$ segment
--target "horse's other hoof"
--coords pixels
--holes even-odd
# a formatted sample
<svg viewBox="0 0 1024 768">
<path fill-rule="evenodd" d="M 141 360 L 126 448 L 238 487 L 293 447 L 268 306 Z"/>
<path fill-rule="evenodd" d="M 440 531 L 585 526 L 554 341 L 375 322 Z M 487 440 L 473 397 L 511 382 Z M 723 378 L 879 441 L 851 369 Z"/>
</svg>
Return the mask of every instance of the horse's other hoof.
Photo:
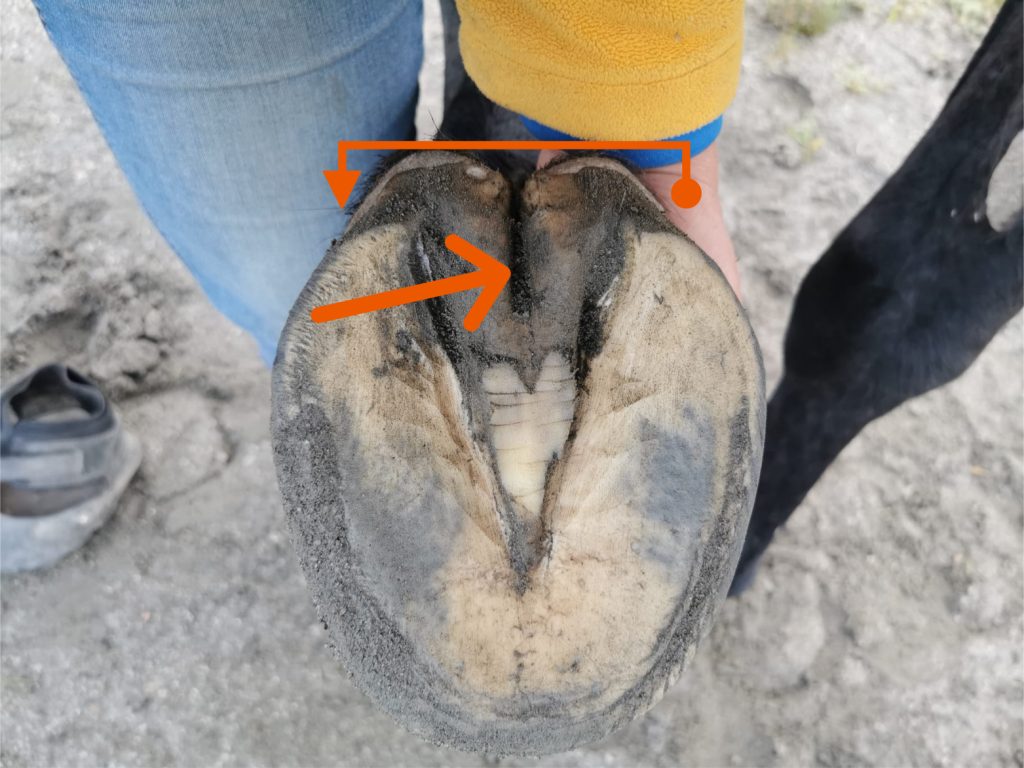
<svg viewBox="0 0 1024 768">
<path fill-rule="evenodd" d="M 748 590 L 754 584 L 761 562 L 762 557 L 757 557 L 744 565 L 740 565 L 737 569 L 728 591 L 728 597 L 738 597 Z"/>
<path fill-rule="evenodd" d="M 273 440 L 279 480 L 299 558 L 334 649 L 363 691 L 403 725 L 437 743 L 494 753 L 550 753 L 601 737 L 651 707 L 676 678 L 707 630 L 733 576 L 758 479 L 764 426 L 763 375 L 759 351 L 743 310 L 716 266 L 667 221 L 655 200 L 621 164 L 598 157 L 573 159 L 537 172 L 517 191 L 498 173 L 466 156 L 434 151 L 408 155 L 382 176 L 302 292 L 282 337 L 274 372 Z M 470 266 L 445 248 L 444 238 L 453 232 L 512 268 L 512 278 L 477 333 L 466 332 L 461 321 L 477 296 L 471 291 L 318 325 L 309 318 L 314 307 L 469 271 Z"/>
</svg>

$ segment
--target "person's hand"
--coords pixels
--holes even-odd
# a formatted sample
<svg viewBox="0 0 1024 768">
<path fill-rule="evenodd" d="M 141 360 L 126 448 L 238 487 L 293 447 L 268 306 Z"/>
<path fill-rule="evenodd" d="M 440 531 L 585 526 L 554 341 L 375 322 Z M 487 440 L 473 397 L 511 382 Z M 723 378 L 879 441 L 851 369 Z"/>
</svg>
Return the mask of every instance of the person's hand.
<svg viewBox="0 0 1024 768">
<path fill-rule="evenodd" d="M 640 175 L 644 183 L 664 207 L 669 218 L 678 228 L 695 242 L 719 267 L 738 297 L 742 299 L 738 267 L 734 249 L 723 219 L 718 187 L 718 161 L 717 144 L 713 144 L 691 161 L 691 175 L 701 186 L 702 196 L 697 206 L 687 209 L 679 208 L 671 199 L 671 187 L 680 177 L 680 168 L 678 164 L 642 170 Z M 558 154 L 544 149 L 538 159 L 538 168 L 547 165 Z"/>
</svg>

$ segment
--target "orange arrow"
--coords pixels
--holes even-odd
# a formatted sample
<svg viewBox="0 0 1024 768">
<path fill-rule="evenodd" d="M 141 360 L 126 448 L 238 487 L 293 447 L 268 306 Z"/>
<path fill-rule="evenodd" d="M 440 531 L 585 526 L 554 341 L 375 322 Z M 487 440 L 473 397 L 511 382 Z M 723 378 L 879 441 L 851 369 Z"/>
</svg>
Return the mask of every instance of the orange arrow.
<svg viewBox="0 0 1024 768">
<path fill-rule="evenodd" d="M 358 180 L 359 172 L 347 170 L 346 161 L 346 151 L 339 142 L 338 158 L 338 170 L 324 170 L 323 172 L 340 206 L 344 208 Z"/>
<path fill-rule="evenodd" d="M 483 288 L 462 323 L 468 332 L 476 332 L 512 274 L 508 267 L 457 235 L 449 234 L 444 243 L 451 251 L 477 267 L 475 271 L 451 277 L 321 306 L 312 310 L 311 317 L 314 322 L 322 323 L 396 306 L 407 304 L 473 289 Z"/>
</svg>

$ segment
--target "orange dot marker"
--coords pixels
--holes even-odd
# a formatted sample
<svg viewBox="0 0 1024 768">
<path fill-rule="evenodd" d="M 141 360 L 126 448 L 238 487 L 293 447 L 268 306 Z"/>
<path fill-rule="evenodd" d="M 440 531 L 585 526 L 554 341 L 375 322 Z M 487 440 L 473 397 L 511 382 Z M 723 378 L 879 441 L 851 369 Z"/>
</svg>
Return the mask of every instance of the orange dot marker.
<svg viewBox="0 0 1024 768">
<path fill-rule="evenodd" d="M 690 166 L 690 147 L 689 142 L 682 142 L 686 145 L 682 149 L 681 178 L 671 186 L 671 198 L 678 207 L 685 209 L 693 208 L 698 205 L 702 197 L 702 191 L 698 182 L 692 178 Z"/>
</svg>

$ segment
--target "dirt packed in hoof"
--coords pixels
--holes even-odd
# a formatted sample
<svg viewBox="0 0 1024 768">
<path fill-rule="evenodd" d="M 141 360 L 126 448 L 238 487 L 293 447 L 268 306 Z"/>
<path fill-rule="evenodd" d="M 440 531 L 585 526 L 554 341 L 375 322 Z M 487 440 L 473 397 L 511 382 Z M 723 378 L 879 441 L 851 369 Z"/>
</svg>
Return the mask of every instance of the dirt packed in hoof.
<svg viewBox="0 0 1024 768">
<path fill-rule="evenodd" d="M 547 759 L 491 758 L 432 746 L 398 726 L 353 685 L 328 650 L 285 529 L 269 444 L 270 376 L 253 343 L 218 315 L 143 216 L 28 0 L 2 0 L 3 165 L 0 362 L 5 380 L 32 365 L 61 359 L 94 376 L 114 398 L 145 447 L 143 466 L 112 521 L 81 551 L 49 572 L 4 578 L 0 665 L 3 680 L 1 760 L 6 765 L 70 764 L 523 765 L 1019 765 L 1022 760 L 1022 485 L 1021 318 L 1013 319 L 959 381 L 909 403 L 866 429 L 839 457 L 771 546 L 752 589 L 725 604 L 686 674 L 648 714 L 602 741 Z M 827 14 L 796 14 L 807 3 L 755 0 L 748 3 L 743 75 L 721 139 L 723 200 L 741 264 L 745 303 L 763 352 L 769 393 L 779 376 L 782 336 L 800 279 L 838 231 L 893 172 L 934 117 L 978 43 L 995 6 L 987 1 L 829 2 Z M 437 104 L 437 46 L 428 57 L 427 102 Z M 425 128 L 441 121 L 435 106 Z"/>
</svg>

